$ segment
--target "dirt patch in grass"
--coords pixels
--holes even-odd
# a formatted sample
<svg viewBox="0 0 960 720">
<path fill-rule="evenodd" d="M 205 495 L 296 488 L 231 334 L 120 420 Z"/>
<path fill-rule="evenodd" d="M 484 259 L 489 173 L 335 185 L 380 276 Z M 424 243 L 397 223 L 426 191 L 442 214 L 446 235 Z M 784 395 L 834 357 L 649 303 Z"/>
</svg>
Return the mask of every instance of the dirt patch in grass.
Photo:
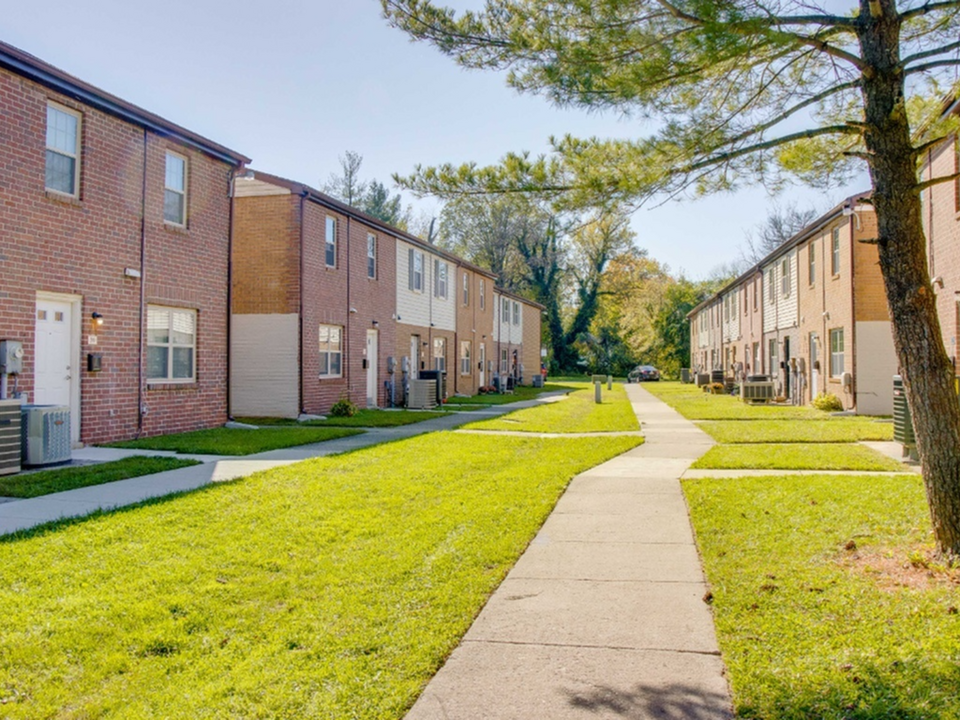
<svg viewBox="0 0 960 720">
<path fill-rule="evenodd" d="M 850 571 L 872 579 L 880 589 L 891 593 L 903 588 L 920 591 L 948 587 L 960 587 L 960 566 L 949 566 L 938 560 L 934 548 L 927 545 L 915 544 L 908 546 L 860 549 L 856 546 L 855 541 L 850 541 L 844 549 L 844 555 L 840 560 L 840 565 Z M 953 613 L 957 613 L 957 606 L 952 604 Z"/>
</svg>

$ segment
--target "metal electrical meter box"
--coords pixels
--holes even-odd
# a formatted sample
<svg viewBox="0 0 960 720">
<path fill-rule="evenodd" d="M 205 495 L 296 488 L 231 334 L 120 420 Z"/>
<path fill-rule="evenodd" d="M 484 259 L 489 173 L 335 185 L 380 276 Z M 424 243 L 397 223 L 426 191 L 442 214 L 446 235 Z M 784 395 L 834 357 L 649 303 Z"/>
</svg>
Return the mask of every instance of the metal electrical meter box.
<svg viewBox="0 0 960 720">
<path fill-rule="evenodd" d="M 22 360 L 24 352 L 22 343 L 20 341 L 8 340 L 0 340 L 0 374 L 20 374 L 22 371 Z"/>
</svg>

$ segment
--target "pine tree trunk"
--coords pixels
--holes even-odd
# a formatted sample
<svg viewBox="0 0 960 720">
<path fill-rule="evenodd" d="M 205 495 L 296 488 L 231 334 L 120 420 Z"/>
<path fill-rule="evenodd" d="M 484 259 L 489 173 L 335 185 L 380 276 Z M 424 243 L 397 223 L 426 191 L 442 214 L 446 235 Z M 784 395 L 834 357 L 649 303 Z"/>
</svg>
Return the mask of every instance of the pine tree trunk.
<svg viewBox="0 0 960 720">
<path fill-rule="evenodd" d="M 879 259 L 892 320 L 894 342 L 914 426 L 935 539 L 942 557 L 960 558 L 960 406 L 954 386 L 954 370 L 943 343 L 933 290 L 929 276 L 919 196 L 917 192 L 917 159 L 912 146 L 904 99 L 904 78 L 899 66 L 900 23 L 894 0 L 861 0 L 860 44 L 863 58 L 871 68 L 862 77 L 866 127 L 863 138 L 872 157 L 870 169 L 874 189 L 873 200 L 877 218 Z"/>
</svg>

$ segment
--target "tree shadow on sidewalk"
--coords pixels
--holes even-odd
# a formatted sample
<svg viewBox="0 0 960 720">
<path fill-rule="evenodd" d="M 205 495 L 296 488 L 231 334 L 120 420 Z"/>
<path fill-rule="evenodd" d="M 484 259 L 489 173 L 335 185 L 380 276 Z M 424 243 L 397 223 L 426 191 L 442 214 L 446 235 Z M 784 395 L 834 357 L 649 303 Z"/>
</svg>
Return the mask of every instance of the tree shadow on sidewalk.
<svg viewBox="0 0 960 720">
<path fill-rule="evenodd" d="M 630 689 L 615 688 L 610 686 L 596 685 L 590 692 L 570 693 L 568 700 L 570 706 L 596 714 L 613 715 L 634 720 L 656 719 L 661 720 L 728 720 L 733 717 L 728 696 L 722 693 L 706 691 L 702 688 L 681 683 L 651 684 L 638 683 Z"/>
</svg>

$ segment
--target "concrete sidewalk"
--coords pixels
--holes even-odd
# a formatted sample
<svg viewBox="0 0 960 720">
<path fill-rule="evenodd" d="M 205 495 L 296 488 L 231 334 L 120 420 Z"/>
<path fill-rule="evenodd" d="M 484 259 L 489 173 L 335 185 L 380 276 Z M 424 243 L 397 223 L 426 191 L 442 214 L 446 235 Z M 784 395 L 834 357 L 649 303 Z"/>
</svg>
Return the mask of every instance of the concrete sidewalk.
<svg viewBox="0 0 960 720">
<path fill-rule="evenodd" d="M 407 720 L 638 718 L 709 720 L 732 718 L 731 702 L 715 637 L 712 616 L 703 599 L 706 589 L 678 477 L 714 443 L 707 435 L 638 385 L 627 385 L 627 392 L 646 433 L 647 443 L 576 477 L 526 552 L 490 599 L 460 644 L 408 714 Z"/>
<path fill-rule="evenodd" d="M 108 510 L 175 493 L 195 489 L 211 483 L 232 480 L 263 470 L 312 458 L 346 452 L 431 432 L 454 429 L 469 422 L 556 400 L 557 393 L 543 393 L 535 399 L 491 407 L 481 415 L 476 412 L 448 413 L 426 421 L 400 427 L 371 429 L 361 434 L 318 443 L 270 451 L 244 456 L 181 455 L 167 451 L 135 450 L 91 447 L 74 451 L 73 458 L 86 462 L 102 462 L 138 455 L 151 455 L 193 458 L 201 461 L 200 465 L 96 485 L 29 499 L 5 499 L 0 505 L 0 536 L 68 517 L 84 516 L 99 510 Z"/>
</svg>

